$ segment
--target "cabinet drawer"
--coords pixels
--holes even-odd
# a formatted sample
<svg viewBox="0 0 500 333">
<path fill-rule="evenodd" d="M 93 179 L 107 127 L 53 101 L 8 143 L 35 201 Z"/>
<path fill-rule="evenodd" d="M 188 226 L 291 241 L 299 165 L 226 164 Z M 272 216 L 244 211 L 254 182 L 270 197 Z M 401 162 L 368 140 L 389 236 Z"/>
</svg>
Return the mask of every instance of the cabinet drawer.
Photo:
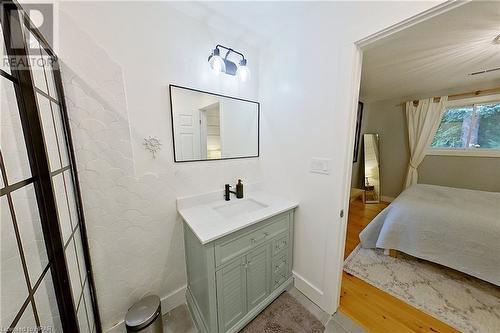
<svg viewBox="0 0 500 333">
<path fill-rule="evenodd" d="M 288 253 L 286 252 L 280 255 L 279 255 L 272 259 L 272 270 L 273 278 L 277 277 L 281 275 L 281 273 L 285 273 L 286 274 L 289 270 L 289 266 Z"/>
<path fill-rule="evenodd" d="M 273 290 L 280 286 L 284 282 L 288 279 L 290 270 L 289 269 L 289 263 L 288 252 L 285 252 L 279 255 L 278 255 L 272 259 L 272 290 Z"/>
<path fill-rule="evenodd" d="M 272 290 L 274 290 L 283 284 L 288 278 L 288 274 L 284 273 L 280 273 L 279 275 L 276 275 L 276 277 L 273 277 L 273 285 Z"/>
<path fill-rule="evenodd" d="M 253 248 L 271 239 L 284 232 L 288 233 L 289 227 L 289 214 L 285 213 L 272 218 L 266 221 L 265 225 L 261 226 L 252 226 L 253 230 L 246 230 L 244 229 L 232 235 L 224 237 L 223 239 L 215 242 L 215 258 L 216 266 L 220 266 L 241 255 Z"/>
<path fill-rule="evenodd" d="M 283 250 L 287 248 L 288 248 L 289 239 L 289 235 L 288 231 L 280 235 L 275 238 L 272 243 L 272 256 L 274 256 L 279 253 Z"/>
</svg>

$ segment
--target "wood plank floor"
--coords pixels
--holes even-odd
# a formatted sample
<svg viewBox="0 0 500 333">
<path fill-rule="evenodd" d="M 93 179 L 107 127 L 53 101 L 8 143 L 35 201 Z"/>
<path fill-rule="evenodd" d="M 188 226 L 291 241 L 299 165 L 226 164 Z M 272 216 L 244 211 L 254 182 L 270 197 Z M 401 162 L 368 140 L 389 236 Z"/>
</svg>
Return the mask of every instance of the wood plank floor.
<svg viewBox="0 0 500 333">
<path fill-rule="evenodd" d="M 389 294 L 367 283 L 356 277 L 343 272 L 340 310 L 369 332 L 393 333 L 416 332 L 429 332 L 438 333 L 459 332 L 442 322 L 426 314 Z M 345 253 L 346 258 L 359 243 L 359 234 L 372 219 L 389 204 L 385 203 L 375 204 L 363 204 L 361 200 L 351 201 L 349 212 Z"/>
</svg>

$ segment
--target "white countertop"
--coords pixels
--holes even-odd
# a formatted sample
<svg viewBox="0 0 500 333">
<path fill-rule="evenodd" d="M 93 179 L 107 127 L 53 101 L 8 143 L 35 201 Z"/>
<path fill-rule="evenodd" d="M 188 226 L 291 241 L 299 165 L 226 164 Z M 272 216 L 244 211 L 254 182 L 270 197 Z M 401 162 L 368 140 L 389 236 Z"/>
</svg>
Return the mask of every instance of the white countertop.
<svg viewBox="0 0 500 333">
<path fill-rule="evenodd" d="M 245 188 L 244 199 L 238 199 L 231 193 L 231 201 L 225 201 L 223 197 L 223 191 L 219 191 L 195 196 L 179 198 L 177 200 L 177 210 L 203 245 L 229 234 L 264 220 L 281 213 L 297 207 L 299 203 L 273 195 L 267 193 L 257 189 L 254 190 Z M 229 218 L 222 215 L 213 208 L 215 208 L 249 199 L 254 200 L 267 206 L 251 212 L 243 213 L 237 215 Z"/>
</svg>

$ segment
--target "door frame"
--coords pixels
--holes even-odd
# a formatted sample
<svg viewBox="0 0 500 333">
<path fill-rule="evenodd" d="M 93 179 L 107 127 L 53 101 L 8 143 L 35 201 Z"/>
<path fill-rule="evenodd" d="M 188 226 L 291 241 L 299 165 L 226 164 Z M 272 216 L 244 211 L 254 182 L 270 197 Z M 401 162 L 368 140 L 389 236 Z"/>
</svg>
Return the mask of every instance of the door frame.
<svg viewBox="0 0 500 333">
<path fill-rule="evenodd" d="M 337 267 L 337 276 L 334 283 L 338 284 L 334 306 L 336 312 L 340 305 L 340 299 L 341 293 L 345 246 L 347 234 L 347 228 L 352 171 L 352 167 L 353 163 L 352 154 L 354 148 L 356 121 L 361 80 L 361 73 L 363 58 L 363 51 L 377 42 L 401 31 L 470 2 L 472 0 L 449 0 L 387 28 L 356 41 L 353 45 L 355 49 L 354 62 L 352 68 L 353 78 L 348 97 L 350 101 L 350 111 L 348 117 L 348 148 L 344 156 L 344 161 L 343 176 L 344 182 L 343 186 L 344 194 L 341 205 L 343 208 L 344 213 L 340 220 L 341 229 L 339 235 L 337 253 L 339 254 L 337 258 L 333 258 L 334 263 Z"/>
<path fill-rule="evenodd" d="M 207 159 L 208 157 L 207 142 L 207 113 L 206 115 L 207 110 L 203 108 L 202 108 L 198 110 L 199 114 L 199 119 L 200 129 L 199 127 L 200 136 L 199 141 L 200 139 L 200 159 L 204 159 L 203 158 Z"/>
</svg>

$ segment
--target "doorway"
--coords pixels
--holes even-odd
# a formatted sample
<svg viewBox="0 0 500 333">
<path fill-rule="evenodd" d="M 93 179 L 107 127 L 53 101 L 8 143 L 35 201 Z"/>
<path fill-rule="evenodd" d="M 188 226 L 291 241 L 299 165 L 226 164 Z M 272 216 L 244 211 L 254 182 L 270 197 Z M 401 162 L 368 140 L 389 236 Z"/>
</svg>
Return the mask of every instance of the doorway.
<svg viewBox="0 0 500 333">
<path fill-rule="evenodd" d="M 359 316 L 355 319 L 364 318 L 363 326 L 374 331 L 393 331 L 410 330 L 418 331 L 425 330 L 454 331 L 451 327 L 413 308 L 406 303 L 399 300 L 356 277 L 343 272 L 341 263 L 341 274 L 342 285 L 340 295 L 340 310 L 353 316 Z M 350 201 L 352 169 L 352 155 L 346 157 L 346 169 L 345 208 L 349 207 L 345 227 L 342 234 L 342 248 L 340 252 L 344 253 L 343 260 L 359 245 L 359 234 L 369 222 L 383 210 L 389 203 L 366 204 L 360 198 Z M 357 43 L 359 59 L 356 69 L 358 70 L 355 84 L 352 89 L 353 97 L 351 111 L 351 142 L 354 142 L 355 117 L 357 108 L 361 77 L 361 61 L 363 60 L 363 67 L 367 68 L 367 58 L 361 59 L 362 52 L 366 55 L 375 48 L 378 42 L 384 40 L 397 40 L 393 35 L 411 28 L 438 15 L 459 7 L 457 3 L 441 6 L 368 38 Z M 397 196 L 397 191 L 392 195 L 393 186 L 387 182 L 389 175 L 394 183 L 402 186 L 406 169 L 401 172 L 402 176 L 394 172 L 387 172 L 389 165 L 393 166 L 394 158 L 407 167 L 408 163 L 398 154 L 389 155 L 382 148 L 380 164 L 386 168 L 381 173 L 382 184 L 375 184 L 370 180 L 364 179 L 365 183 L 382 186 L 381 201 L 389 201 Z M 393 98 L 397 101 L 392 101 L 383 107 L 381 111 L 393 112 L 391 108 L 399 110 L 394 112 L 397 118 L 397 124 L 402 123 L 401 128 L 404 124 L 404 112 L 400 103 L 405 100 L 414 100 L 402 94 Z M 389 130 L 381 135 L 380 140 L 385 143 L 389 142 L 404 146 L 404 141 L 392 139 L 387 133 L 395 131 L 395 122 L 381 121 L 375 124 L 382 126 L 386 125 Z M 382 84 L 379 76 L 373 75 L 371 83 L 379 89 Z M 361 133 L 379 133 L 370 127 L 364 129 Z M 399 81 L 393 85 L 397 88 L 405 85 Z M 373 104 L 379 100 L 369 101 L 368 110 Z M 363 119 L 371 117 L 365 113 Z M 384 89 L 391 92 L 397 89 Z M 408 136 L 401 134 L 404 140 Z M 411 82 L 407 80 L 406 87 Z M 373 326 L 369 326 L 370 319 Z M 398 131 L 398 135 L 404 131 Z M 387 158 L 392 156 L 393 160 Z"/>
<path fill-rule="evenodd" d="M 200 139 L 201 159 L 220 159 L 222 155 L 221 128 L 220 124 L 221 114 L 221 106 L 219 101 L 200 108 Z"/>
</svg>

